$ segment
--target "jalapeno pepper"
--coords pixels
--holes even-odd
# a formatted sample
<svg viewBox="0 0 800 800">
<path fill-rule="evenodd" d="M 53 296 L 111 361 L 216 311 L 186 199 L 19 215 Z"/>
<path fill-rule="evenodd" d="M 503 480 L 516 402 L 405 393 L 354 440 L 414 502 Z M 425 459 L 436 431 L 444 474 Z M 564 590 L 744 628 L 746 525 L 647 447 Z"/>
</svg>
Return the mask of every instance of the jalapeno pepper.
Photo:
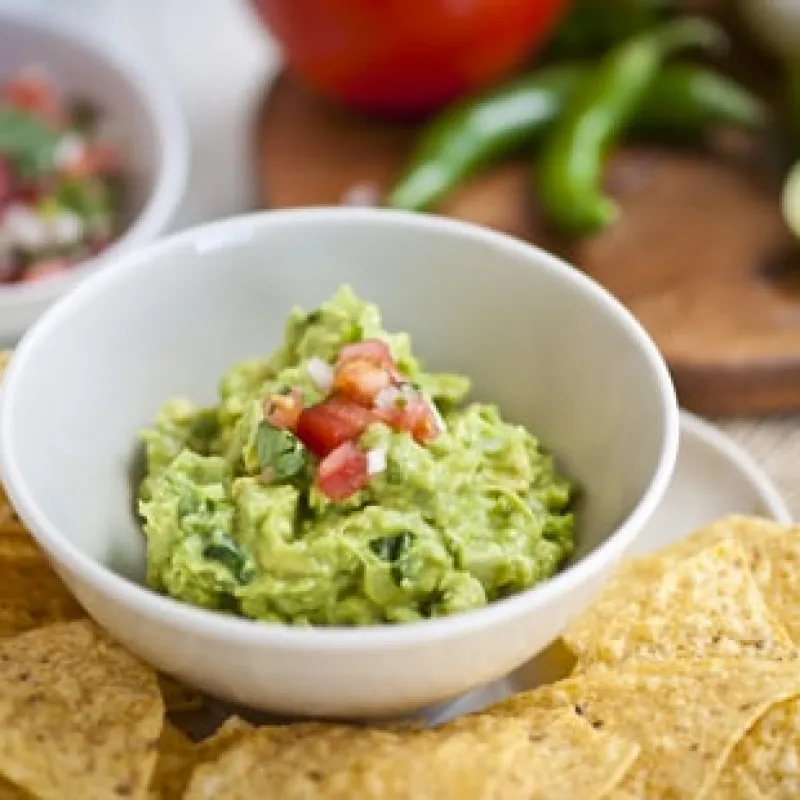
<svg viewBox="0 0 800 800">
<path fill-rule="evenodd" d="M 566 98 L 573 93 L 584 77 L 583 68 L 570 65 L 546 69 L 487 94 L 465 100 L 442 112 L 423 130 L 407 171 L 394 188 L 387 200 L 389 206 L 410 210 L 421 210 L 429 207 L 466 176 L 483 165 L 523 144 L 535 139 L 562 112 Z"/>
<path fill-rule="evenodd" d="M 428 210 L 464 179 L 486 165 L 512 152 L 521 146 L 533 144 L 551 125 L 591 70 L 590 66 L 576 63 L 547 68 L 501 88 L 461 102 L 436 117 L 423 131 L 407 168 L 386 199 L 389 206 L 410 210 Z M 709 125 L 722 124 L 751 128 L 761 126 L 767 118 L 766 107 L 754 94 L 730 79 L 704 67 L 688 64 L 666 65 L 638 108 L 632 123 L 634 130 L 667 137 L 700 135 Z"/>
<path fill-rule="evenodd" d="M 709 48 L 720 45 L 725 39 L 719 26 L 700 18 L 684 18 L 666 23 L 651 31 L 635 36 L 611 50 L 568 102 L 564 112 L 546 137 L 538 167 L 537 183 L 543 207 L 550 221 L 565 232 L 581 234 L 602 228 L 613 222 L 618 212 L 615 203 L 603 193 L 600 185 L 605 154 L 634 118 L 637 109 L 652 87 L 664 60 L 678 50 L 693 46 Z"/>
</svg>

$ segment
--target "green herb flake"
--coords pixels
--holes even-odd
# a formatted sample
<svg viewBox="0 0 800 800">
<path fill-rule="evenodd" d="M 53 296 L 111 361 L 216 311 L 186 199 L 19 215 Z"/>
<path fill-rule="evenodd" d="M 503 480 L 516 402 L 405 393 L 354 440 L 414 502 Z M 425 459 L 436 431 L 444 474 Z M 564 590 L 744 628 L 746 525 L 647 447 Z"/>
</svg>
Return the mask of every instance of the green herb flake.
<svg viewBox="0 0 800 800">
<path fill-rule="evenodd" d="M 370 541 L 369 546 L 373 553 L 381 559 L 388 562 L 396 562 L 400 557 L 409 547 L 412 541 L 412 534 L 408 532 L 377 538 Z"/>
<path fill-rule="evenodd" d="M 260 466 L 265 477 L 271 482 L 279 482 L 295 477 L 304 471 L 307 463 L 307 453 L 301 442 L 289 431 L 277 428 L 265 421 L 259 424 L 256 436 L 256 450 Z"/>
<path fill-rule="evenodd" d="M 238 583 L 246 583 L 252 576 L 253 571 L 249 564 L 248 557 L 239 544 L 225 533 L 218 532 L 213 535 L 213 541 L 204 547 L 203 556 L 208 559 L 215 561 L 221 564 L 230 571 Z"/>
<path fill-rule="evenodd" d="M 10 159 L 23 177 L 30 178 L 49 171 L 54 167 L 55 150 L 59 137 L 59 133 L 49 128 L 31 114 L 0 103 L 0 154 Z"/>
</svg>

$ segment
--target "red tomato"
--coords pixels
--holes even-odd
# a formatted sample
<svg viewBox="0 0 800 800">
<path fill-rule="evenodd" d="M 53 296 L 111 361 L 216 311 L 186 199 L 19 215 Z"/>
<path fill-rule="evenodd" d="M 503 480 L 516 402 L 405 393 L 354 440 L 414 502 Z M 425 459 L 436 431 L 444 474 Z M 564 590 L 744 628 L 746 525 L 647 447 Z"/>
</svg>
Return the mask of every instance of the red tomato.
<svg viewBox="0 0 800 800">
<path fill-rule="evenodd" d="M 36 263 L 25 269 L 20 280 L 23 283 L 28 283 L 37 282 L 50 277 L 61 274 L 68 271 L 71 265 L 67 259 L 57 258 L 53 258 Z"/>
<path fill-rule="evenodd" d="M 390 386 L 392 382 L 399 379 L 400 375 L 388 346 L 380 340 L 372 339 L 346 345 L 340 350 L 334 370 L 333 388 L 337 392 L 363 405 L 370 407 L 379 391 Z"/>
<path fill-rule="evenodd" d="M 369 478 L 366 453 L 360 449 L 352 442 L 348 441 L 338 447 L 323 459 L 319 466 L 317 475 L 316 484 L 320 491 L 333 501 L 340 501 L 344 500 L 368 484 Z"/>
<path fill-rule="evenodd" d="M 351 402 L 336 397 L 332 397 L 322 402 L 303 410 L 297 423 L 296 434 L 309 450 L 319 456 L 326 456 L 341 445 L 360 436 L 369 425 L 376 421 L 376 417 L 370 410 Z"/>
<path fill-rule="evenodd" d="M 362 341 L 344 345 L 339 352 L 336 365 L 341 366 L 351 361 L 365 361 L 381 367 L 394 367 L 394 360 L 388 346 L 382 341 L 378 339 L 368 339 Z"/>
<path fill-rule="evenodd" d="M 303 408 L 303 396 L 301 390 L 293 387 L 288 394 L 279 394 L 271 395 L 264 400 L 263 411 L 265 419 L 271 424 L 276 427 L 291 430 L 295 430 Z"/>
<path fill-rule="evenodd" d="M 336 367 L 333 382 L 333 389 L 342 395 L 366 407 L 371 407 L 375 397 L 382 389 L 389 387 L 392 383 L 392 377 L 387 369 L 373 364 L 363 359 L 354 359 Z"/>
<path fill-rule="evenodd" d="M 78 157 L 64 165 L 63 172 L 68 176 L 74 178 L 82 178 L 113 173 L 119 167 L 119 155 L 116 150 L 108 146 L 100 144 L 87 144 L 83 151 Z"/>
<path fill-rule="evenodd" d="M 24 72 L 8 81 L 3 88 L 3 97 L 11 105 L 19 109 L 27 111 L 48 123 L 57 124 L 61 123 L 63 115 L 59 101 L 52 87 L 45 78 L 34 72 Z"/>
<path fill-rule="evenodd" d="M 405 403 L 405 405 L 376 410 L 376 415 L 380 420 L 396 430 L 409 432 L 417 442 L 424 444 L 432 441 L 438 437 L 439 430 L 435 416 L 429 405 L 423 398 Z"/>
<path fill-rule="evenodd" d="M 543 41 L 571 0 L 251 0 L 254 8 L 284 48 L 288 64 L 300 78 L 321 93 L 360 110 L 394 116 L 415 116 L 433 111 L 462 94 L 494 82 L 522 64 Z"/>
<path fill-rule="evenodd" d="M 9 163 L 6 159 L 0 156 L 0 210 L 11 197 L 13 190 L 12 181 L 13 177 L 13 173 Z"/>
</svg>

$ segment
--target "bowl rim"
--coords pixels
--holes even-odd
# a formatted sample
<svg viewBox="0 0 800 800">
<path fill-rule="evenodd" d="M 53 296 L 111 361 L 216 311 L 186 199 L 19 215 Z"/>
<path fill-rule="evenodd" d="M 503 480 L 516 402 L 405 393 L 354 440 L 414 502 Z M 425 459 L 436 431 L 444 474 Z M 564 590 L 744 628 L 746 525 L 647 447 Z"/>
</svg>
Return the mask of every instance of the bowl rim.
<svg viewBox="0 0 800 800">
<path fill-rule="evenodd" d="M 81 261 L 64 274 L 50 277 L 43 281 L 26 284 L 0 284 L 0 311 L 41 304 L 64 292 L 90 274 L 105 266 L 106 260 L 129 248 L 152 240 L 165 231 L 183 202 L 190 170 L 191 142 L 187 123 L 183 109 L 168 81 L 164 80 L 150 63 L 129 48 L 84 29 L 58 13 L 2 8 L 0 12 L 0 26 L 9 23 L 43 34 L 68 41 L 93 59 L 103 63 L 106 69 L 121 76 L 139 96 L 150 112 L 154 133 L 161 149 L 159 167 L 154 181 L 149 188 L 142 207 L 120 235 L 98 254 Z"/>
<path fill-rule="evenodd" d="M 669 484 L 677 458 L 680 422 L 675 390 L 665 362 L 644 328 L 622 304 L 592 279 L 555 256 L 514 237 L 460 221 L 433 215 L 373 208 L 318 207 L 259 212 L 235 216 L 191 228 L 119 256 L 114 269 L 99 271 L 55 303 L 25 335 L 9 362 L 0 393 L 0 469 L 9 497 L 38 544 L 69 572 L 101 594 L 147 618 L 159 619 L 181 630 L 227 642 L 306 651 L 362 651 L 377 647 L 396 649 L 431 641 L 451 639 L 536 612 L 566 597 L 620 559 L 656 509 Z M 27 485 L 11 446 L 16 389 L 28 359 L 35 356 L 38 345 L 56 332 L 60 323 L 92 301 L 96 294 L 158 255 L 186 246 L 202 249 L 248 239 L 262 229 L 278 226 L 336 225 L 343 222 L 437 231 L 526 257 L 532 268 L 549 270 L 604 305 L 639 345 L 658 383 L 664 431 L 660 456 L 647 487 L 626 518 L 595 549 L 548 580 L 515 595 L 480 608 L 445 617 L 409 623 L 375 625 L 358 628 L 336 627 L 299 628 L 220 614 L 165 597 L 109 569 L 70 542 L 39 508 Z"/>
</svg>

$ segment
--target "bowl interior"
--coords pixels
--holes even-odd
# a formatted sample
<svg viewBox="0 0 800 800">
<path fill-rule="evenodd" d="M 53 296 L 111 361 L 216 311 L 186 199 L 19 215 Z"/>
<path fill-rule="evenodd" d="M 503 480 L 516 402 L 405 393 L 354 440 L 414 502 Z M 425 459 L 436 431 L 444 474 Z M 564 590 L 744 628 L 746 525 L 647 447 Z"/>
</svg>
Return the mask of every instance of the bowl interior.
<svg viewBox="0 0 800 800">
<path fill-rule="evenodd" d="M 8 78 L 21 68 L 36 66 L 44 70 L 58 92 L 69 98 L 78 97 L 90 100 L 99 107 L 108 138 L 122 153 L 125 171 L 125 222 L 130 223 L 141 213 L 161 168 L 161 152 L 152 111 L 144 101 L 141 91 L 121 69 L 98 50 L 79 41 L 68 34 L 54 31 L 45 24 L 0 14 L 0 81 Z"/>
<path fill-rule="evenodd" d="M 364 298 L 379 303 L 387 329 L 410 331 L 417 353 L 430 368 L 462 372 L 474 378 L 474 397 L 497 402 L 506 416 L 530 427 L 557 456 L 562 469 L 582 484 L 577 558 L 593 550 L 634 510 L 658 468 L 676 409 L 663 366 L 636 323 L 607 295 L 576 272 L 531 247 L 467 226 L 438 219 L 369 211 L 274 212 L 210 225 L 118 258 L 114 269 L 97 274 L 58 304 L 23 342 L 3 394 L 3 465 L 15 499 L 32 513 L 34 526 L 48 547 L 59 537 L 111 569 L 137 581 L 143 577 L 144 544 L 132 503 L 132 476 L 137 430 L 149 424 L 163 401 L 177 394 L 212 403 L 218 378 L 235 362 L 269 353 L 279 343 L 285 318 L 295 303 L 311 309 L 346 281 Z"/>
</svg>

